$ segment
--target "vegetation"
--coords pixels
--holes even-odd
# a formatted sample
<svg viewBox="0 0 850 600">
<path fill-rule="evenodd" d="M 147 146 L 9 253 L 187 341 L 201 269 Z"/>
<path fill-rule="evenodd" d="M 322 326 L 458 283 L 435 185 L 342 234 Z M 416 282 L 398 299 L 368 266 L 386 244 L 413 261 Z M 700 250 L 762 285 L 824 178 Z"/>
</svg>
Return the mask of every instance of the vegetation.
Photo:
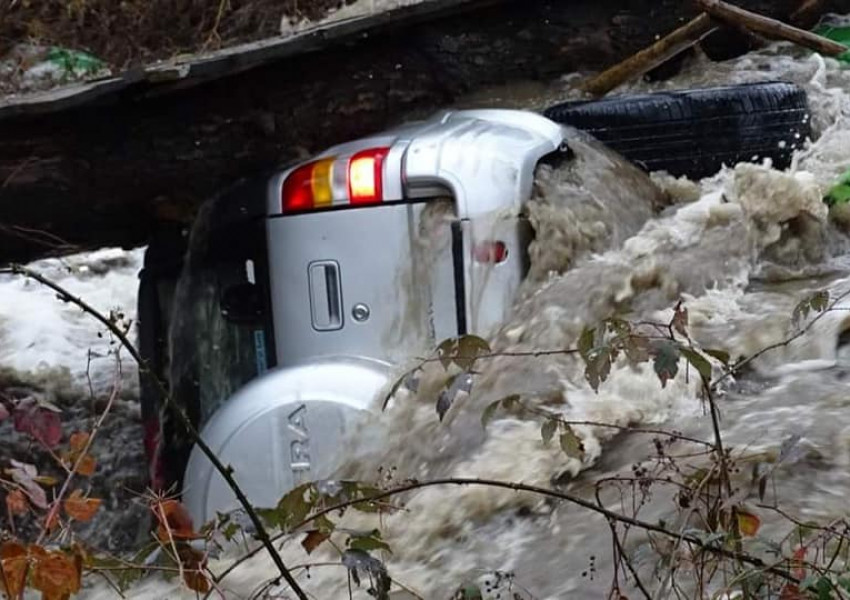
<svg viewBox="0 0 850 600">
<path fill-rule="evenodd" d="M 655 455 L 633 467 L 631 475 L 595 481 L 592 499 L 517 482 L 464 478 L 391 482 L 322 481 L 303 484 L 283 497 L 274 508 L 257 509 L 246 502 L 225 465 L 214 463 L 240 496 L 248 523 L 225 514 L 197 529 L 178 500 L 152 494 L 146 499 L 157 524 L 150 543 L 130 559 L 105 555 L 87 546 L 75 533 L 76 524 L 90 520 L 103 507 L 100 499 L 89 495 L 85 483 L 96 467 L 90 451 L 118 393 L 120 379 L 90 431 L 77 431 L 64 440 L 59 412 L 49 404 L 28 402 L 0 403 L 0 419 L 13 419 L 15 427 L 49 452 L 64 477 L 46 477 L 20 457 L 3 459 L 1 483 L 9 528 L 0 534 L 0 587 L 10 599 L 22 598 L 25 589 L 39 590 L 46 600 L 67 599 L 79 591 L 84 576 L 97 573 L 120 591 L 149 571 L 180 577 L 185 585 L 200 594 L 210 594 L 239 564 L 260 551 L 268 551 L 295 597 L 306 598 L 292 571 L 310 569 L 310 564 L 287 568 L 274 548 L 275 539 L 297 536 L 308 554 L 324 544 L 333 546 L 353 585 L 365 587 L 371 596 L 386 599 L 394 586 L 404 586 L 389 575 L 384 561 L 392 550 L 379 529 L 359 531 L 338 530 L 339 519 L 348 509 L 381 514 L 401 510 L 405 493 L 432 486 L 487 486 L 534 494 L 602 515 L 610 526 L 614 563 L 608 598 L 657 597 L 662 592 L 680 597 L 828 600 L 850 597 L 850 523 L 840 520 L 822 524 L 802 521 L 784 511 L 770 484 L 775 472 L 798 451 L 799 437 L 789 436 L 776 456 L 757 455 L 724 445 L 716 394 L 722 383 L 764 353 L 800 337 L 850 293 L 832 299 L 825 291 L 801 300 L 792 315 L 798 329 L 785 341 L 733 362 L 725 351 L 701 347 L 690 337 L 688 310 L 679 302 L 669 322 L 633 322 L 616 316 L 584 330 L 576 347 L 526 353 L 530 360 L 544 353 L 572 355 L 582 363 L 588 384 L 596 390 L 604 385 L 615 363 L 650 364 L 662 388 L 683 369 L 697 382 L 715 433 L 712 440 L 699 440 L 674 431 L 621 427 L 652 438 Z M 583 458 L 584 449 L 579 426 L 615 427 L 609 424 L 569 421 L 516 395 L 489 404 L 480 417 L 484 428 L 500 413 L 538 419 L 542 444 L 556 443 L 569 458 Z M 416 370 L 438 361 L 446 371 L 446 389 L 460 375 L 475 384 L 476 365 L 498 356 L 481 337 L 467 336 L 443 342 Z M 43 276 L 15 265 L 6 271 L 30 277 L 54 289 L 62 300 L 76 304 L 106 326 L 125 351 L 139 359 L 126 334 L 130 326 L 121 315 L 102 315 Z M 208 569 L 207 556 L 220 541 L 250 535 L 263 543 L 216 575 Z M 659 522 L 641 516 L 655 495 L 672 507 L 672 518 Z M 454 600 L 475 600 L 488 592 L 475 582 L 460 582 Z M 488 589 L 518 589 L 514 574 L 493 573 Z M 760 536 L 764 514 L 782 517 L 781 535 Z M 443 393 L 435 401 L 435 418 L 442 418 L 457 400 Z M 625 548 L 638 537 L 642 552 L 653 556 L 650 569 Z M 692 453 L 672 453 L 673 443 L 693 447 Z M 258 589 L 258 598 L 277 582 L 277 578 Z M 332 541 L 331 534 L 342 535 L 342 543 Z M 165 401 L 175 409 L 163 389 Z"/>
<path fill-rule="evenodd" d="M 54 46 L 88 51 L 118 69 L 183 53 L 217 49 L 223 46 L 279 35 L 282 16 L 288 16 L 296 20 L 321 18 L 330 10 L 351 2 L 343 0 L 311 0 L 307 2 L 295 0 L 123 0 L 117 10 L 115 0 L 12 0 L 0 4 L 0 58 L 16 43 L 26 40 L 38 46 Z"/>
</svg>

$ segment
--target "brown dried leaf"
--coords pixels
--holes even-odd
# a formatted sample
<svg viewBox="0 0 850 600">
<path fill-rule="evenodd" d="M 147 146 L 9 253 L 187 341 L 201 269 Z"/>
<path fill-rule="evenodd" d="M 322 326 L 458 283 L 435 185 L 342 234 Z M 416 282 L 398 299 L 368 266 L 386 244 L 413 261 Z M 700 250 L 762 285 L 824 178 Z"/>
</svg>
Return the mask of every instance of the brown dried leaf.
<svg viewBox="0 0 850 600">
<path fill-rule="evenodd" d="M 171 538 L 187 540 L 188 539 L 196 539 L 202 537 L 194 531 L 192 519 L 185 507 L 179 501 L 169 499 L 154 504 L 152 508 L 159 522 L 157 533 L 159 539 L 164 542 L 169 542 Z"/>
<path fill-rule="evenodd" d="M 689 320 L 688 311 L 680 303 L 675 307 L 675 311 L 671 323 L 672 326 L 677 332 L 686 337 L 688 336 L 687 327 L 688 329 Z"/>
<path fill-rule="evenodd" d="M 308 533 L 302 541 L 301 543 L 306 552 L 309 554 L 331 536 L 328 533 L 317 530 L 313 530 Z"/>
<path fill-rule="evenodd" d="M 66 598 L 80 590 L 81 575 L 78 563 L 72 556 L 60 551 L 48 551 L 38 546 L 30 546 L 30 554 L 33 558 L 32 573 L 32 586 L 43 593 L 43 600 L 60 600 Z"/>
<path fill-rule="evenodd" d="M 208 593 L 211 588 L 210 580 L 202 570 L 184 569 L 183 574 L 185 584 L 190 590 L 204 594 Z"/>
<path fill-rule="evenodd" d="M 18 542 L 8 541 L 0 545 L 0 567 L 2 567 L 2 577 L 0 577 L 0 587 L 6 594 L 10 598 L 19 598 L 21 595 L 25 586 L 27 569 L 27 552 L 25 547 Z"/>
<path fill-rule="evenodd" d="M 96 467 L 96 459 L 88 453 L 81 458 L 80 458 L 75 471 L 81 476 L 90 477 L 95 473 Z"/>
<path fill-rule="evenodd" d="M 203 553 L 187 545 L 183 545 L 178 551 L 178 556 L 183 568 L 183 579 L 187 587 L 193 591 L 205 594 L 211 590 L 211 584 L 204 570 L 206 563 L 206 557 Z"/>
<path fill-rule="evenodd" d="M 19 489 L 15 489 L 8 493 L 6 497 L 6 504 L 9 511 L 12 515 L 19 516 L 27 514 L 28 510 L 28 503 L 25 494 Z"/>
<path fill-rule="evenodd" d="M 98 510 L 102 502 L 100 499 L 84 497 L 81 490 L 77 489 L 65 500 L 64 505 L 65 512 L 69 517 L 78 521 L 85 522 L 91 520 Z"/>
<path fill-rule="evenodd" d="M 69 442 L 69 446 L 72 452 L 76 454 L 77 456 L 82 453 L 85 449 L 90 437 L 90 434 L 86 432 L 74 432 L 70 437 Z"/>
<path fill-rule="evenodd" d="M 749 537 L 755 536 L 760 528 L 761 522 L 758 516 L 738 509 L 737 514 L 738 527 L 741 535 Z"/>
</svg>

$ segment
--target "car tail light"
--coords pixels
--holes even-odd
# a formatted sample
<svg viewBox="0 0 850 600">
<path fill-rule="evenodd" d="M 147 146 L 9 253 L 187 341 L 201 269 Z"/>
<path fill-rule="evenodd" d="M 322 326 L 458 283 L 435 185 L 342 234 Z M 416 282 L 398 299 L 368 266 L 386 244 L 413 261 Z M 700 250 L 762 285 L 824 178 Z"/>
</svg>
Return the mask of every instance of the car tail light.
<svg viewBox="0 0 850 600">
<path fill-rule="evenodd" d="M 390 148 L 373 148 L 358 152 L 349 158 L 343 159 L 334 157 L 317 160 L 298 167 L 288 175 L 282 186 L 281 195 L 282 212 L 286 213 L 308 211 L 336 205 L 362 205 L 380 203 L 383 199 L 383 162 Z"/>
<path fill-rule="evenodd" d="M 360 152 L 351 157 L 348 168 L 349 201 L 353 204 L 370 204 L 382 201 L 382 171 L 383 161 L 389 149 L 379 148 Z"/>
<path fill-rule="evenodd" d="M 508 256 L 508 249 L 505 243 L 501 241 L 493 241 L 489 240 L 481 242 L 475 244 L 472 249 L 472 254 L 473 258 L 476 262 L 498 264 L 504 262 Z"/>
</svg>

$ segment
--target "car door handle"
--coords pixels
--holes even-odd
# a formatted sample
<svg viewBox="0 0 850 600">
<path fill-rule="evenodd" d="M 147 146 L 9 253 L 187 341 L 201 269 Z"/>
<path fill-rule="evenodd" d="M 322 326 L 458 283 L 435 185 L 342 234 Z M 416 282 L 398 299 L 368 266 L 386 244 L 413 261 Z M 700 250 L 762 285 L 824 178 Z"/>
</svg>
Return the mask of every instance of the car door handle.
<svg viewBox="0 0 850 600">
<path fill-rule="evenodd" d="M 337 261 L 316 261 L 309 264 L 308 271 L 312 326 L 316 331 L 329 331 L 338 330 L 343 327 L 342 293 L 341 288 L 340 268 Z"/>
</svg>

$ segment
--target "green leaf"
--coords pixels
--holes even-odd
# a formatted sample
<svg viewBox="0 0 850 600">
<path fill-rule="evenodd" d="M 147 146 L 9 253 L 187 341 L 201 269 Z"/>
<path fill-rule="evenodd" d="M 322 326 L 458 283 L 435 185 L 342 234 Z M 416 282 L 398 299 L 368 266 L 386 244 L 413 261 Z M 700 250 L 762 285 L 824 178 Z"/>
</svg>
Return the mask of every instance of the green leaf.
<svg viewBox="0 0 850 600">
<path fill-rule="evenodd" d="M 600 383 L 605 381 L 610 373 L 611 365 L 611 353 L 609 347 L 604 347 L 597 352 L 587 361 L 585 371 L 585 377 L 595 392 L 598 392 Z"/>
<path fill-rule="evenodd" d="M 361 550 L 349 549 L 342 554 L 341 562 L 349 571 L 352 581 L 359 587 L 361 583 L 360 570 L 367 574 L 369 581 L 372 585 L 369 594 L 379 600 L 389 600 L 389 591 L 391 587 L 392 581 L 387 572 L 385 565 L 379 560 L 373 557 L 367 552 Z"/>
<path fill-rule="evenodd" d="M 810 305 L 814 311 L 820 312 L 824 311 L 828 307 L 830 298 L 829 292 L 825 290 L 822 290 L 813 295 L 810 300 Z"/>
<path fill-rule="evenodd" d="M 583 459 L 584 453 L 584 448 L 582 442 L 568 425 L 565 425 L 559 439 L 560 446 L 563 452 L 570 458 Z"/>
<path fill-rule="evenodd" d="M 654 344 L 654 351 L 655 355 L 653 365 L 654 369 L 662 384 L 662 387 L 666 387 L 667 381 L 675 377 L 678 372 L 678 365 L 680 348 L 676 343 L 665 340 Z"/>
<path fill-rule="evenodd" d="M 806 319 L 812 310 L 819 313 L 827 309 L 829 305 L 830 297 L 829 292 L 825 290 L 821 290 L 808 297 L 805 298 L 798 303 L 793 310 L 792 315 L 792 321 L 797 326 L 802 320 Z"/>
<path fill-rule="evenodd" d="M 483 595 L 481 589 L 477 584 L 467 583 L 463 585 L 452 595 L 451 600 L 483 600 Z"/>
<path fill-rule="evenodd" d="M 265 517 L 269 519 L 269 524 L 287 530 L 301 523 L 313 509 L 318 494 L 315 489 L 313 483 L 304 483 L 295 488 L 282 497 L 275 509 L 263 511 Z"/>
<path fill-rule="evenodd" d="M 544 444 L 548 445 L 554 436 L 558 426 L 558 422 L 554 419 L 550 418 L 550 419 L 545 420 L 541 427 L 541 436 Z"/>
<path fill-rule="evenodd" d="M 510 412 L 514 412 L 523 408 L 521 404 L 521 398 L 519 394 L 512 394 L 500 400 L 501 405 L 506 411 Z"/>
<path fill-rule="evenodd" d="M 449 338 L 440 343 L 437 348 L 437 354 L 444 369 L 447 369 L 452 364 L 454 356 L 457 354 L 458 344 L 458 338 Z"/>
<path fill-rule="evenodd" d="M 235 536 L 239 531 L 239 525 L 234 522 L 229 522 L 222 530 L 222 534 L 227 541 L 232 541 Z"/>
<path fill-rule="evenodd" d="M 728 366 L 731 357 L 729 353 L 725 351 L 718 349 L 702 349 L 702 352 L 718 360 L 726 366 Z"/>
<path fill-rule="evenodd" d="M 377 533 L 369 536 L 353 536 L 348 539 L 348 547 L 353 550 L 369 551 L 376 550 L 383 550 L 391 552 L 390 546 L 387 543 L 380 539 L 380 534 L 376 532 Z"/>
<path fill-rule="evenodd" d="M 578 341 L 578 350 L 583 359 L 587 362 L 591 351 L 594 345 L 595 333 L 593 328 L 585 327 Z"/>
<path fill-rule="evenodd" d="M 372 498 L 382 493 L 382 490 L 372 485 L 357 481 L 341 481 L 342 489 L 342 501 L 351 501 L 363 499 L 365 501 L 356 503 L 350 506 L 355 510 L 366 513 L 375 513 L 380 511 L 380 505 L 366 499 Z"/>
<path fill-rule="evenodd" d="M 833 591 L 833 585 L 829 578 L 823 575 L 817 582 L 816 587 L 818 593 L 817 600 L 831 600 L 834 598 Z"/>
<path fill-rule="evenodd" d="M 608 325 L 607 326 L 609 331 L 619 337 L 627 336 L 631 334 L 631 326 L 628 321 L 618 318 L 611 318 L 604 322 Z"/>
<path fill-rule="evenodd" d="M 482 414 L 481 419 L 482 425 L 485 429 L 494 417 L 496 412 L 499 408 L 501 406 L 502 400 L 496 400 L 498 401 L 491 402 L 485 409 Z"/>
<path fill-rule="evenodd" d="M 492 353 L 491 349 L 487 341 L 480 337 L 473 335 L 465 335 L 458 339 L 457 348 L 457 354 L 454 359 L 455 364 L 462 369 L 466 371 L 470 369 L 478 357 Z"/>
<path fill-rule="evenodd" d="M 680 349 L 681 353 L 686 359 L 699 373 L 703 381 L 707 384 L 711 381 L 712 369 L 711 364 L 701 355 L 697 352 L 689 348 L 682 347 Z"/>
</svg>

